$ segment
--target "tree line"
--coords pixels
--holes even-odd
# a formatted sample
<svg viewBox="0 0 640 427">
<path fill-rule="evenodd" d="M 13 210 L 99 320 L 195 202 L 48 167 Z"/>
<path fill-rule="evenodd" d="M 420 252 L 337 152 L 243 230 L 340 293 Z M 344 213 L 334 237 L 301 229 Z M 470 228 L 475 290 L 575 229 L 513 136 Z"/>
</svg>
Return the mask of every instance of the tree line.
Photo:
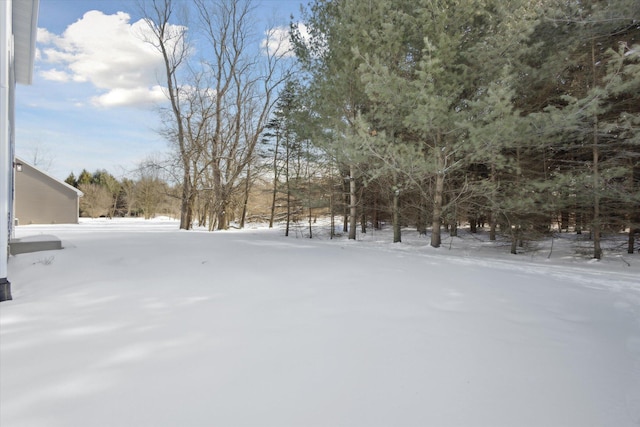
<svg viewBox="0 0 640 427">
<path fill-rule="evenodd" d="M 330 215 L 334 232 L 337 217 L 342 219 L 342 231 L 355 239 L 356 231 L 391 223 L 398 243 L 406 226 L 428 235 L 432 246 L 440 247 L 444 231 L 454 235 L 462 224 L 474 232 L 485 229 L 492 241 L 501 236 L 510 240 L 513 254 L 524 241 L 547 235 L 553 230 L 583 233 L 593 241 L 593 258 L 601 258 L 603 234 L 628 232 L 628 251 L 633 253 L 640 222 L 640 3 L 634 0 L 587 1 L 525 0 L 315 0 L 302 9 L 302 19 L 291 23 L 289 41 L 273 28 L 255 32 L 256 19 L 250 0 L 195 0 L 191 8 L 171 0 L 149 0 L 140 4 L 150 30 L 146 39 L 164 58 L 168 106 L 163 112 L 164 134 L 174 150 L 162 167 L 173 172 L 170 191 L 179 204 L 180 228 L 189 229 L 196 223 L 220 230 L 252 218 L 285 223 L 287 235 L 291 223 L 305 221 L 312 236 L 312 223 L 318 215 Z M 114 213 L 119 203 L 112 191 L 110 205 Z M 195 50 L 192 41 L 197 38 L 202 44 Z"/>
<path fill-rule="evenodd" d="M 328 157 L 343 176 L 349 197 L 350 238 L 354 238 L 357 218 L 364 218 L 375 225 L 381 217 L 393 222 L 395 242 L 401 241 L 401 226 L 411 224 L 422 232 L 430 231 L 430 245 L 440 247 L 443 228 L 455 234 L 458 224 L 468 223 L 472 231 L 485 224 L 493 240 L 499 232 L 511 239 L 513 254 L 522 240 L 536 238 L 554 229 L 588 232 L 593 242 L 593 258 L 602 256 L 601 234 L 629 230 L 629 253 L 634 251 L 634 235 L 640 228 L 640 3 L 634 0 L 594 1 L 448 0 L 400 0 L 332 1 L 316 0 L 305 11 L 303 33 L 299 24 L 292 25 L 298 61 L 298 116 L 289 116 L 308 139 Z"/>
<path fill-rule="evenodd" d="M 132 175 L 134 179 L 125 177 L 119 180 L 111 174 L 105 170 L 96 170 L 93 174 L 83 169 L 77 178 L 72 172 L 65 180 L 66 183 L 82 191 L 83 195 L 80 199 L 79 207 L 81 216 L 94 218 L 103 217 L 142 217 L 149 219 L 159 215 L 164 215 L 177 218 L 179 214 L 176 188 L 170 182 L 154 160 L 153 162 L 143 162 Z"/>
</svg>

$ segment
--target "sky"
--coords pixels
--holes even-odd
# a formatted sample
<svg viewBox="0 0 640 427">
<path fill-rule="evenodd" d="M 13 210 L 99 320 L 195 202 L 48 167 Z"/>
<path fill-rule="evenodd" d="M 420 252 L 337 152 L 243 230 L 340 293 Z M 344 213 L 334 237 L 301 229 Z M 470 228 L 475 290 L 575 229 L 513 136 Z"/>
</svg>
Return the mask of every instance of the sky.
<svg viewBox="0 0 640 427">
<path fill-rule="evenodd" d="M 25 161 L 35 165 L 56 178 L 63 180 L 72 172 L 77 177 L 83 169 L 93 172 L 102 168 L 117 177 L 131 177 L 137 165 L 149 158 L 161 156 L 169 150 L 169 143 L 160 135 L 161 125 L 159 109 L 166 104 L 158 71 L 162 69 L 162 58 L 137 36 L 145 29 L 137 12 L 135 0 L 41 0 L 40 4 L 34 76 L 32 86 L 18 85 L 16 100 L 16 154 Z M 301 0 L 255 0 L 258 40 L 269 26 L 287 28 L 291 15 L 299 15 Z"/>
</svg>

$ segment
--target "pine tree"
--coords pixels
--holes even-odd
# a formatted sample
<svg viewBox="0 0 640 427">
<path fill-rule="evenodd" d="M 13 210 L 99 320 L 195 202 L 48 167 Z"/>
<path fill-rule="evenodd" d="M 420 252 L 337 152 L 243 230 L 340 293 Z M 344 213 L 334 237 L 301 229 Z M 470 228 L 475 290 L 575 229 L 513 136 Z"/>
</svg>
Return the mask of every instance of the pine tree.
<svg viewBox="0 0 640 427">
<path fill-rule="evenodd" d="M 73 173 L 72 171 L 69 176 L 66 178 L 64 182 L 73 187 L 77 188 L 78 182 Z"/>
<path fill-rule="evenodd" d="M 632 17 L 640 17 L 640 6 L 635 2 L 619 0 L 610 4 L 597 1 L 585 2 L 577 10 L 569 6 L 556 12 L 559 20 L 568 33 L 564 57 L 571 59 L 559 75 L 556 92 L 560 93 L 546 107 L 547 122 L 541 127 L 546 136 L 554 140 L 553 179 L 558 190 L 575 206 L 565 205 L 563 210 L 575 210 L 576 228 L 580 229 L 583 217 L 588 225 L 593 243 L 593 257 L 599 260 L 602 256 L 601 238 L 603 232 L 620 228 L 627 224 L 633 229 L 629 219 L 621 219 L 638 204 L 634 200 L 634 158 L 637 154 L 636 131 L 631 124 L 638 113 L 638 61 L 633 42 L 640 32 Z M 558 71 L 557 59 L 541 65 Z"/>
<path fill-rule="evenodd" d="M 83 169 L 78 177 L 77 182 L 78 186 L 82 184 L 88 184 L 93 183 L 93 176 L 85 169 Z"/>
<path fill-rule="evenodd" d="M 523 228 L 522 220 L 532 207 L 529 200 L 522 198 L 524 178 L 518 177 L 520 173 L 517 152 L 523 143 L 527 121 L 514 106 L 515 91 L 513 87 L 513 75 L 510 68 L 506 67 L 499 79 L 489 84 L 483 94 L 469 104 L 469 119 L 464 124 L 469 133 L 465 142 L 466 161 L 470 166 L 471 175 L 470 180 L 475 194 L 480 195 L 473 198 L 474 206 L 469 209 L 479 209 L 481 214 L 488 218 L 490 230 L 490 240 L 495 240 L 497 222 L 502 221 L 512 225 L 507 228 L 512 240 L 517 240 L 517 231 Z M 474 173 L 481 170 L 482 174 Z"/>
<path fill-rule="evenodd" d="M 358 146 L 359 140 L 355 127 L 356 120 L 368 107 L 361 80 L 356 72 L 362 60 L 354 55 L 353 50 L 363 44 L 362 26 L 374 2 L 331 2 L 319 0 L 309 6 L 303 15 L 303 20 L 310 37 L 302 37 L 297 26 L 293 28 L 293 38 L 296 54 L 302 70 L 308 77 L 308 83 L 305 87 L 305 96 L 309 107 L 315 114 L 314 121 L 320 122 L 319 127 L 325 130 L 314 135 L 314 144 L 325 152 L 334 163 L 343 176 L 348 196 L 348 227 L 349 239 L 355 239 L 358 203 L 358 183 L 363 179 L 360 175 L 367 162 Z"/>
</svg>

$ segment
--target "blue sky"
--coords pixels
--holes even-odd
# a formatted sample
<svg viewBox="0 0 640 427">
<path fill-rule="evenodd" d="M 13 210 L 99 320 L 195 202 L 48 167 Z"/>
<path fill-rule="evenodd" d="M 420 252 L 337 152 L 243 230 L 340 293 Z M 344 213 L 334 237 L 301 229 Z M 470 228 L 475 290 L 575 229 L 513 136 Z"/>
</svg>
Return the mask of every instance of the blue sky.
<svg viewBox="0 0 640 427">
<path fill-rule="evenodd" d="M 18 85 L 16 103 L 16 154 L 29 163 L 35 163 L 54 177 L 64 180 L 72 171 L 76 176 L 84 169 L 93 172 L 98 169 L 105 169 L 117 177 L 129 176 L 138 163 L 150 157 L 161 155 L 168 151 L 169 144 L 158 132 L 161 128 L 158 109 L 164 102 L 158 77 L 159 58 L 131 34 L 141 27 L 134 0 L 40 0 L 38 40 L 33 84 L 29 86 Z M 262 0 L 253 2 L 262 28 L 269 26 L 288 26 L 290 14 L 299 15 L 301 0 Z"/>
</svg>

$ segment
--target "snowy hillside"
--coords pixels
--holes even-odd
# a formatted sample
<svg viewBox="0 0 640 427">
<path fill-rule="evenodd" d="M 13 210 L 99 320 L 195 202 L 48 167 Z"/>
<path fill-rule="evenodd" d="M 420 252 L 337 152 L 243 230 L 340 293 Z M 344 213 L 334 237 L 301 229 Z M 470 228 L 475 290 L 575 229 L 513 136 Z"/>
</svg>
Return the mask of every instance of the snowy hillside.
<svg viewBox="0 0 640 427">
<path fill-rule="evenodd" d="M 375 231 L 355 241 L 302 238 L 301 231 L 285 239 L 280 230 L 252 229 L 223 232 L 179 231 L 174 221 L 96 220 L 74 225 L 17 227 L 17 237 L 51 233 L 62 239 L 64 250 L 17 255 L 9 260 L 9 272 L 14 300 L 0 304 L 0 425 L 8 427 L 125 426 L 494 426 L 638 426 L 640 422 L 640 255 L 610 256 L 600 263 L 574 256 L 560 238 L 552 248 L 541 244 L 516 257 L 501 249 L 477 251 L 490 244 L 471 236 L 445 242 L 441 249 L 429 248 L 425 239 L 406 232 L 401 244 L 391 244 L 388 234 Z"/>
</svg>

